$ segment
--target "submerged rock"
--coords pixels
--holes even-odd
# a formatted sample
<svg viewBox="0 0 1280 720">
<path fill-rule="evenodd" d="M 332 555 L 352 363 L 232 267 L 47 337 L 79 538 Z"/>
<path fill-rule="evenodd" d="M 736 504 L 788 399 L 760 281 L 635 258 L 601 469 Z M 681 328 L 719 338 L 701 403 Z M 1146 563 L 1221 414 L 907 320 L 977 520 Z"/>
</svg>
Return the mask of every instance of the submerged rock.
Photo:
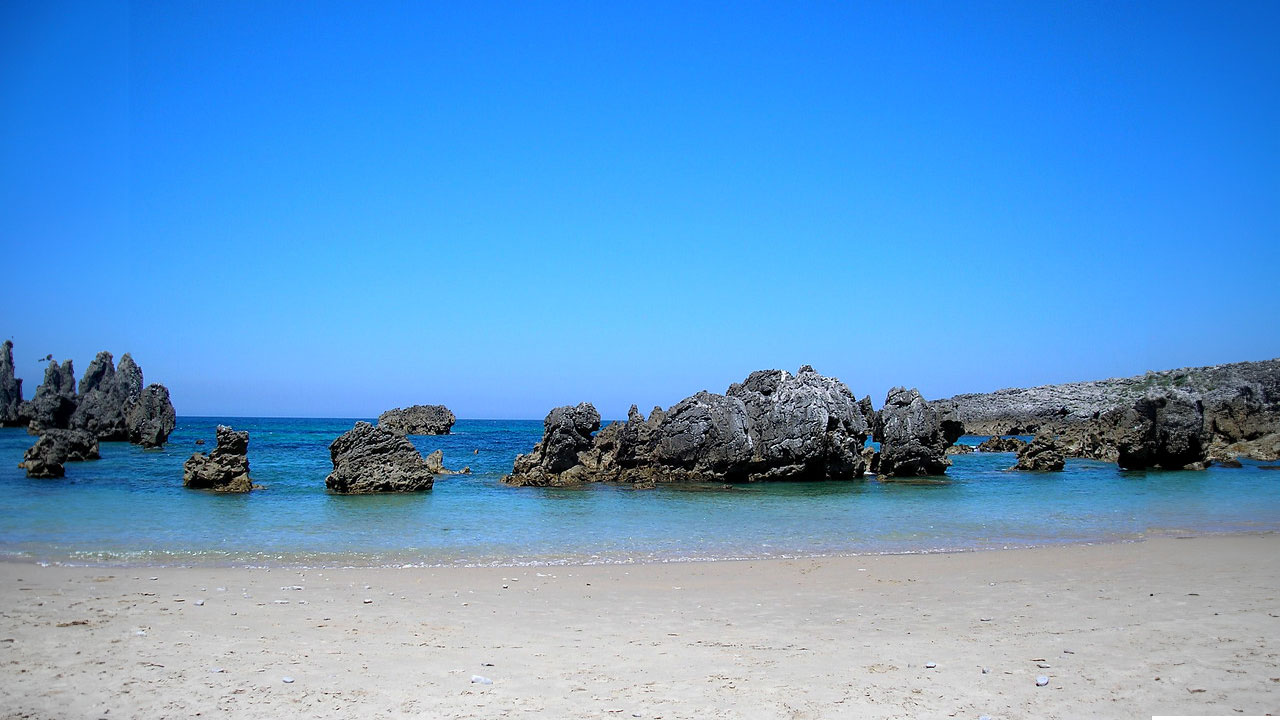
<svg viewBox="0 0 1280 720">
<path fill-rule="evenodd" d="M 879 412 L 875 430 L 875 439 L 880 443 L 879 474 L 886 476 L 927 476 L 944 474 L 950 463 L 945 450 L 951 445 L 943 428 L 941 413 L 927 403 L 916 389 L 897 387 L 889 391 L 885 404 Z"/>
<path fill-rule="evenodd" d="M 1050 471 L 1062 471 L 1065 466 L 1065 460 L 1055 436 L 1050 433 L 1044 432 L 1036 435 L 1030 443 L 1026 443 L 1017 453 L 1017 461 L 1013 469 L 1023 471 L 1045 472 Z"/>
<path fill-rule="evenodd" d="M 344 494 L 357 494 L 430 490 L 434 481 L 434 475 L 427 463 L 410 441 L 403 435 L 363 422 L 357 422 L 353 429 L 334 440 L 330 447 L 333 470 L 326 479 L 326 487 L 332 492 Z"/>
<path fill-rule="evenodd" d="M 50 429 L 44 431 L 35 444 L 25 451 L 23 461 L 18 467 L 25 469 L 28 477 L 35 478 L 55 478 L 65 476 L 65 462 L 93 460 L 100 457 L 97 439 L 91 434 L 80 430 Z"/>
<path fill-rule="evenodd" d="M 248 492 L 253 489 L 247 456 L 249 433 L 245 431 L 236 431 L 229 426 L 219 425 L 216 429 L 217 446 L 207 455 L 199 452 L 193 454 L 184 464 L 183 486 L 192 489 L 206 489 L 222 492 Z"/>
<path fill-rule="evenodd" d="M 10 427 L 22 425 L 24 421 L 19 408 L 23 405 L 22 388 L 22 380 L 15 377 L 15 370 L 12 351 L 13 343 L 6 339 L 0 347 L 0 427 Z"/>
<path fill-rule="evenodd" d="M 795 375 L 779 370 L 756 371 L 722 395 L 701 391 L 664 411 L 656 407 L 647 419 L 633 405 L 625 422 L 609 424 L 601 431 L 599 413 L 589 404 L 554 409 L 544 421 L 544 436 L 531 453 L 519 457 L 504 482 L 514 485 L 564 485 L 585 482 L 623 482 L 646 486 L 662 482 L 707 482 L 726 483 L 777 480 L 851 479 L 862 475 L 866 464 L 862 452 L 869 426 L 869 397 L 863 405 L 841 381 L 821 375 L 806 365 Z"/>
<path fill-rule="evenodd" d="M 163 445 L 176 426 L 176 415 L 166 387 L 160 384 L 152 384 L 144 388 L 137 400 L 130 405 L 124 417 L 129 442 L 140 445 L 145 448 L 155 448 Z"/>
<path fill-rule="evenodd" d="M 402 434 L 417 435 L 436 435 L 449 434 L 456 419 L 453 413 L 444 405 L 415 405 L 405 408 L 396 408 L 382 413 L 378 419 L 377 426 Z"/>
</svg>

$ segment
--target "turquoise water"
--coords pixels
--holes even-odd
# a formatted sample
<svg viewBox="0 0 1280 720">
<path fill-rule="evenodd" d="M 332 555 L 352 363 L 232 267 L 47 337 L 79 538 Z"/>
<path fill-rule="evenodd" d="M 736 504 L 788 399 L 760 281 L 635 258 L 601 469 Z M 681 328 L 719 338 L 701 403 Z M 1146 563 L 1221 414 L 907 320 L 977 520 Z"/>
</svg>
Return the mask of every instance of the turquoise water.
<svg viewBox="0 0 1280 720">
<path fill-rule="evenodd" d="M 442 448 L 447 467 L 472 466 L 472 476 L 440 476 L 431 492 L 407 495 L 337 496 L 325 493 L 324 479 L 331 468 L 327 445 L 354 424 L 353 420 L 182 417 L 166 448 L 149 452 L 124 443 L 102 443 L 100 461 L 68 464 L 66 479 L 33 481 L 15 466 L 34 439 L 20 429 L 0 429 L 0 557 L 35 561 L 106 564 L 259 565 L 496 565 L 666 561 L 936 551 L 1136 539 L 1146 535 L 1280 530 L 1280 471 L 1259 470 L 1259 464 L 1197 472 L 1121 472 L 1113 464 L 1071 459 L 1065 472 L 1040 475 L 1008 472 L 1013 454 L 956 455 L 946 480 L 937 484 L 833 483 L 752 485 L 725 491 L 719 487 L 667 487 L 642 491 L 599 485 L 576 489 L 508 488 L 498 482 L 518 452 L 526 452 L 542 435 L 539 421 L 458 421 L 451 436 L 411 438 L 423 453 Z M 251 474 L 266 489 L 246 495 L 221 495 L 182 489 L 182 462 L 196 449 L 210 449 L 218 422 L 249 430 Z"/>
</svg>

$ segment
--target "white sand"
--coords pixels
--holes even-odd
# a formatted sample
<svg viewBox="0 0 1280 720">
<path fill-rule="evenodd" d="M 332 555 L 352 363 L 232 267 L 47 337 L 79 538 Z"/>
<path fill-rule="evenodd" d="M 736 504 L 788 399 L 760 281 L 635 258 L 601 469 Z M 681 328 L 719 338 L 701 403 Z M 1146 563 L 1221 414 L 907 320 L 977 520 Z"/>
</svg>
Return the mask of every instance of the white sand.
<svg viewBox="0 0 1280 720">
<path fill-rule="evenodd" d="M 1280 534 L 926 556 L 877 556 L 781 561 L 543 568 L 315 570 L 67 568 L 1 563 L 0 718 L 291 717 L 814 718 L 841 717 L 1144 718 L 1154 714 L 1262 714 L 1280 709 Z M 490 686 L 470 682 L 473 674 L 492 678 Z"/>
</svg>

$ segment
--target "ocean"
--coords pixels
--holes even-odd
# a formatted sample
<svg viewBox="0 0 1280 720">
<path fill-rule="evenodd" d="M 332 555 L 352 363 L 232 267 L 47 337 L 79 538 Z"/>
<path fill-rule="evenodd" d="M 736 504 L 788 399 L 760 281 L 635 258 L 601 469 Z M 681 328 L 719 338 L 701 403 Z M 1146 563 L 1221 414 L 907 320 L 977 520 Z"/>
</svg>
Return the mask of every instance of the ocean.
<svg viewBox="0 0 1280 720">
<path fill-rule="evenodd" d="M 424 454 L 441 448 L 448 468 L 472 467 L 472 475 L 439 476 L 431 492 L 404 495 L 338 496 L 327 493 L 323 482 L 331 467 L 327 445 L 355 423 L 349 419 L 219 418 L 183 417 L 163 450 L 144 450 L 126 443 L 101 443 L 102 460 L 68 464 L 65 479 L 31 480 L 16 466 L 34 439 L 22 429 L 0 429 L 0 559 L 90 565 L 279 566 L 494 566 L 693 561 L 882 553 L 914 553 L 1134 540 L 1149 536 L 1280 530 L 1280 473 L 1248 460 L 1242 469 L 1213 468 L 1198 472 L 1124 472 L 1113 464 L 1072 459 L 1062 473 L 1034 474 L 1007 471 L 1014 455 L 977 453 L 955 456 L 945 480 L 915 484 L 863 480 L 846 482 L 660 487 L 649 491 L 602 485 L 558 489 L 505 487 L 499 481 L 518 453 L 526 452 L 541 438 L 541 421 L 458 420 L 451 435 L 410 437 Z M 184 490 L 181 464 L 196 450 L 210 450 L 218 423 L 249 431 L 251 475 L 264 489 L 240 496 Z M 962 443 L 977 444 L 983 437 L 964 437 Z"/>
</svg>

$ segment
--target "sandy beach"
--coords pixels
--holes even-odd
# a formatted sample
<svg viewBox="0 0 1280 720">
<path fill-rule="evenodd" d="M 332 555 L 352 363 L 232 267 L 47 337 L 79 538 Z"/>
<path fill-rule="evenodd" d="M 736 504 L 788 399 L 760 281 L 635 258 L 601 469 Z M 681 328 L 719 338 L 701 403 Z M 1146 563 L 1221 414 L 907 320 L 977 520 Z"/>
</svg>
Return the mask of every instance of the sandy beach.
<svg viewBox="0 0 1280 720">
<path fill-rule="evenodd" d="M 1022 718 L 1144 717 L 1156 714 L 1263 714 L 1280 708 L 1280 535 L 1254 535 L 951 554 L 587 567 L 297 570 L 289 569 L 96 568 L 1 564 L 0 684 L 5 718 L 316 717 L 492 717 L 753 718 L 903 717 Z"/>
</svg>

